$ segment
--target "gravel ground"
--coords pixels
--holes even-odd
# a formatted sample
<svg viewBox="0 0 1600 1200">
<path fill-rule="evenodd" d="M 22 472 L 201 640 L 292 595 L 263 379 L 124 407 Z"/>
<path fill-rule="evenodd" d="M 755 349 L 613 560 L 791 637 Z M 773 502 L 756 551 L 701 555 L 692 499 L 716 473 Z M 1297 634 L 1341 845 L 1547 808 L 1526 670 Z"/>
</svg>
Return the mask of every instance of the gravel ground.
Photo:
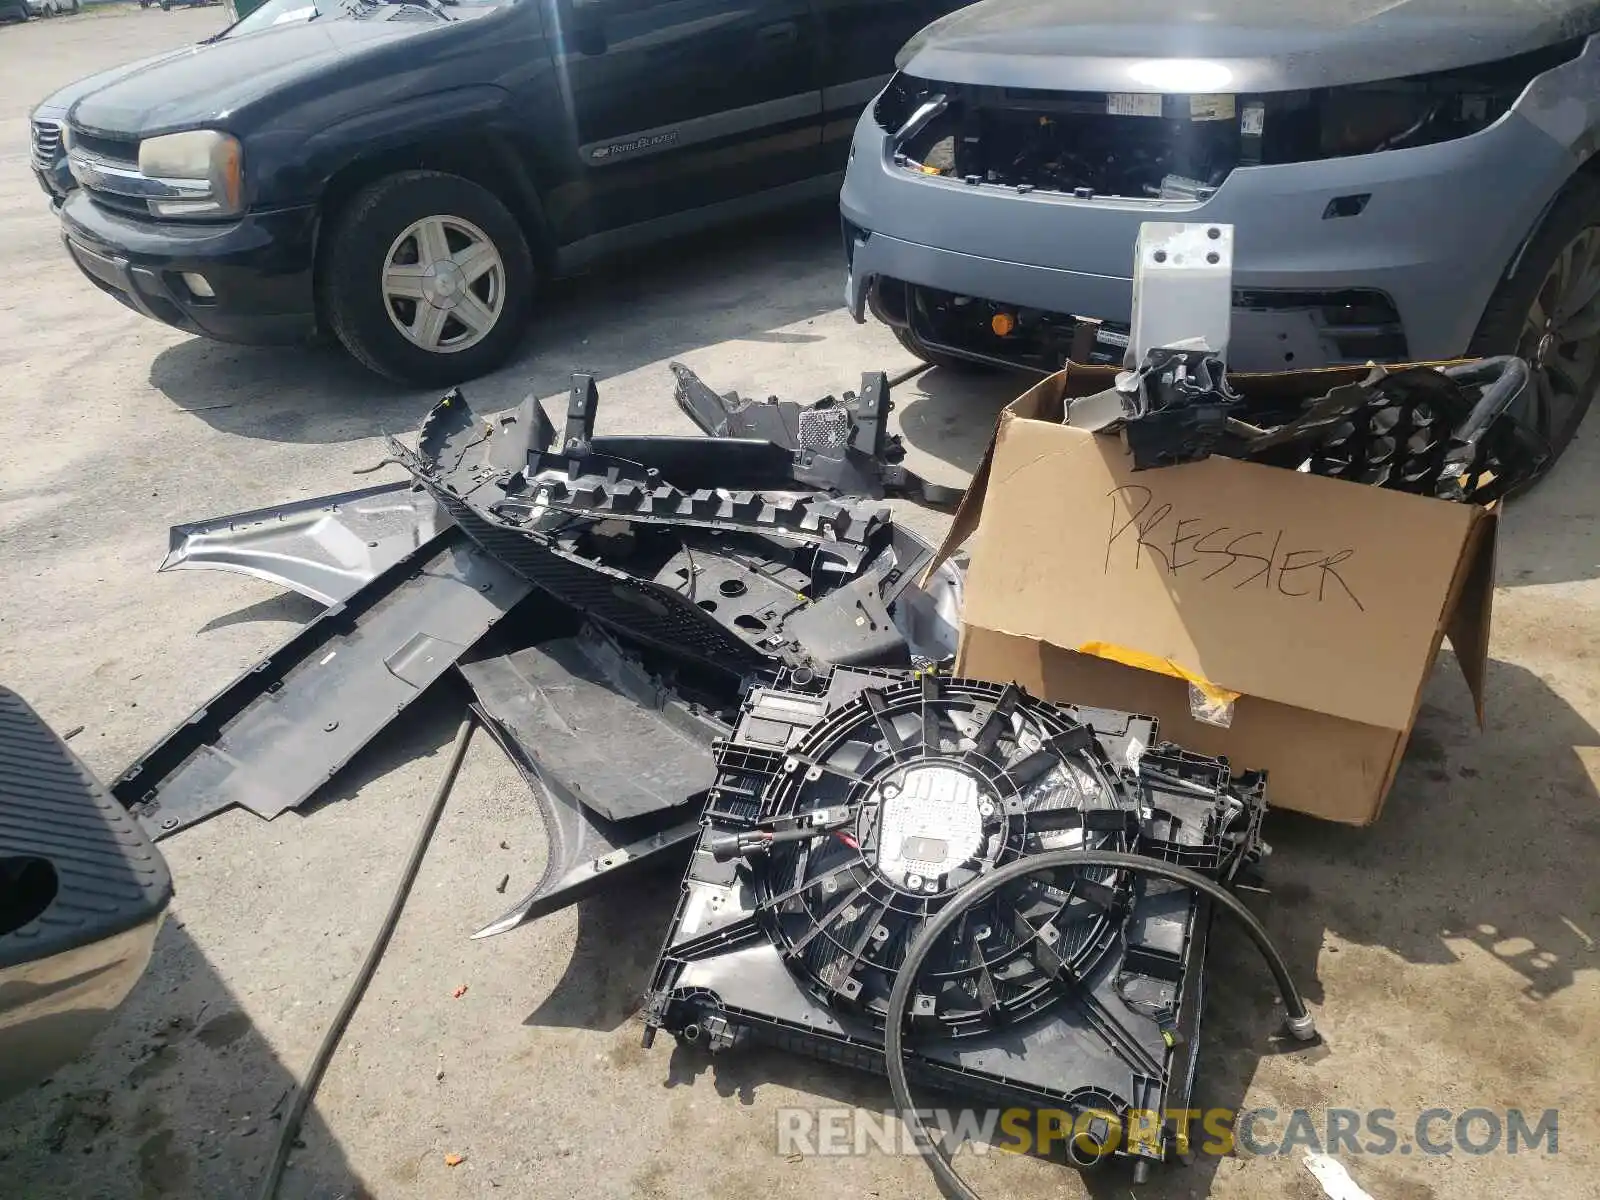
<svg viewBox="0 0 1600 1200">
<path fill-rule="evenodd" d="M 1268 823 L 1276 893 L 1258 905 L 1316 1003 L 1328 1046 L 1308 1056 L 1276 1053 L 1268 985 L 1244 940 L 1224 930 L 1216 941 L 1199 1091 L 1204 1104 L 1277 1109 L 1259 1128 L 1281 1134 L 1290 1109 L 1394 1109 L 1402 1135 L 1424 1109 L 1561 1109 L 1559 1153 L 1421 1154 L 1345 1155 L 1351 1174 L 1378 1200 L 1593 1195 L 1600 1042 L 1600 830 L 1597 639 L 1600 628 L 1600 425 L 1592 424 L 1551 480 L 1504 520 L 1487 729 L 1480 734 L 1449 654 L 1431 681 L 1409 755 L 1382 822 L 1362 832 L 1276 814 Z M 0 516 L 0 677 L 27 696 L 106 778 L 315 611 L 310 602 L 225 574 L 154 575 L 172 523 L 345 489 L 381 455 L 379 434 L 413 428 L 430 397 L 388 389 L 331 351 L 265 351 L 212 345 L 142 320 L 95 291 L 67 261 L 26 162 L 26 109 L 72 77 L 214 32 L 220 9 L 144 13 L 130 6 L 0 30 Z M 887 1155 L 789 1160 L 774 1148 L 780 1106 L 888 1105 L 881 1083 L 805 1062 L 750 1052 L 713 1063 L 665 1044 L 642 1050 L 636 1007 L 677 889 L 674 879 L 646 881 L 497 940 L 467 942 L 474 928 L 537 876 L 545 840 L 521 782 L 486 738 L 475 742 L 397 935 L 323 1087 L 284 1186 L 285 1197 L 918 1197 L 936 1194 L 916 1161 Z M 448 706 L 423 703 L 337 779 L 324 803 L 269 824 L 230 812 L 164 843 L 180 893 L 148 974 L 86 1059 L 0 1107 L 0 1197 L 253 1196 L 294 1074 L 308 1059 L 376 925 L 455 728 Z M 553 289 L 518 364 L 468 389 L 480 412 L 560 391 L 574 368 L 602 379 L 602 429 L 689 432 L 673 405 L 665 361 L 681 357 L 718 387 L 808 397 L 852 385 L 861 370 L 909 365 L 883 329 L 854 326 L 838 306 L 841 270 L 833 215 L 815 210 L 673 248 Z M 898 418 L 918 469 L 952 483 L 968 470 L 1016 381 L 932 373 L 900 390 Z M 1314 1197 L 1321 1194 L 1296 1155 L 1212 1158 L 1160 1175 L 1140 1196 Z M 977 1173 L 994 1195 L 1126 1197 L 1127 1177 L 1112 1170 L 1085 1178 L 1005 1156 Z M 911 511 L 906 518 L 936 534 L 938 519 Z"/>
</svg>

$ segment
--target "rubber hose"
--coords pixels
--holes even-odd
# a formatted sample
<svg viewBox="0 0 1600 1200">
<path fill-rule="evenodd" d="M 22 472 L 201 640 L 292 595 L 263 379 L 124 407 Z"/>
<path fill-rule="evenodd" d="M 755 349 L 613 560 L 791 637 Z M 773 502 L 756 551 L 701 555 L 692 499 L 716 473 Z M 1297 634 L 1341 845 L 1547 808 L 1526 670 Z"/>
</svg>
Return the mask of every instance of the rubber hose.
<svg viewBox="0 0 1600 1200">
<path fill-rule="evenodd" d="M 306 1113 L 336 1049 L 371 980 L 393 934 L 445 804 L 457 776 L 476 725 L 475 716 L 469 711 L 460 724 L 446 767 L 420 825 L 383 922 L 307 1070 L 279 1132 L 271 1163 L 258 1194 L 261 1200 L 274 1200 L 281 1178 Z"/>
<path fill-rule="evenodd" d="M 1455 437 L 1470 441 L 1485 429 L 1493 419 L 1508 409 L 1530 384 L 1531 374 L 1528 364 L 1520 358 L 1503 356 L 1443 369 L 1442 374 L 1463 386 L 1481 386 L 1483 390 L 1469 415 L 1452 431 Z"/>
<path fill-rule="evenodd" d="M 887 378 L 888 385 L 892 388 L 913 378 L 930 369 L 933 364 L 927 363 L 920 363 L 915 366 L 903 370 Z"/>
<path fill-rule="evenodd" d="M 910 944 L 888 999 L 885 1020 L 887 1074 L 894 1100 L 923 1158 L 948 1195 L 959 1200 L 984 1200 L 955 1171 L 951 1153 L 929 1136 L 928 1127 L 914 1106 L 907 1077 L 904 1027 L 918 973 L 935 945 L 967 912 L 1006 884 L 1043 871 L 1067 867 L 1114 868 L 1174 882 L 1203 893 L 1239 919 L 1271 970 L 1287 1013 L 1287 1027 L 1298 1040 L 1311 1041 L 1316 1037 L 1314 1022 L 1290 976 L 1286 963 L 1257 918 L 1230 892 L 1214 880 L 1187 868 L 1146 856 L 1110 851 L 1066 849 L 1029 855 L 980 878 L 958 891 Z"/>
</svg>

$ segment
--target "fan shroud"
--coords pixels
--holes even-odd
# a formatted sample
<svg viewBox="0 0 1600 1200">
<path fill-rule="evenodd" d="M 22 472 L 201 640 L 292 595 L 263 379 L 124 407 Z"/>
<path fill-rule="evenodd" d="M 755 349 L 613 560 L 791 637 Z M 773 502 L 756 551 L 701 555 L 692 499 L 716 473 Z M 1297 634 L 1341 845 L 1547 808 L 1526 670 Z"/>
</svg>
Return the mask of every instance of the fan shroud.
<svg viewBox="0 0 1600 1200">
<path fill-rule="evenodd" d="M 1018 690 L 927 676 L 861 692 L 789 748 L 753 813 L 757 825 L 779 825 L 822 812 L 838 829 L 812 840 L 785 843 L 751 866 L 758 918 L 805 989 L 824 1004 L 880 1020 L 899 965 L 922 924 L 968 881 L 1019 857 L 1075 844 L 1100 849 L 1127 849 L 1132 823 L 1113 765 L 1091 733 L 1053 706 L 1033 701 Z M 960 923 L 924 970 L 915 1008 L 920 1021 L 952 1037 L 981 1033 L 1045 1010 L 1117 943 L 1122 898 L 1115 872 L 1075 872 L 1060 881 L 1035 876 L 999 892 Z"/>
</svg>

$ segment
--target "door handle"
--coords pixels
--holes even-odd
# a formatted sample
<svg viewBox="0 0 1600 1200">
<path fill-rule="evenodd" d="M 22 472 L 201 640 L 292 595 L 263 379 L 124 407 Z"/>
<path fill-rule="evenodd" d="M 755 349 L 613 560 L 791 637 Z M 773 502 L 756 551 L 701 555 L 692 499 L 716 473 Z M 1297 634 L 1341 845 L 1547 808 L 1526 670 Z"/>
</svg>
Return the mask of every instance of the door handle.
<svg viewBox="0 0 1600 1200">
<path fill-rule="evenodd" d="M 757 41 L 764 46 L 774 46 L 792 43 L 798 40 L 799 26 L 797 22 L 790 20 L 776 23 L 763 27 L 757 31 Z"/>
</svg>

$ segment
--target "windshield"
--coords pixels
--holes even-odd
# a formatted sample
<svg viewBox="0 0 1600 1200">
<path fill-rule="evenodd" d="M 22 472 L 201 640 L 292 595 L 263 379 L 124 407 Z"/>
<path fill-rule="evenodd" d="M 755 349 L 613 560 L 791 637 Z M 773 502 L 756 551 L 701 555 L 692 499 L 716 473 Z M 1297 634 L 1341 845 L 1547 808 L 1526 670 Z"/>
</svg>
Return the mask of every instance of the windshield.
<svg viewBox="0 0 1600 1200">
<path fill-rule="evenodd" d="M 337 13 L 339 7 L 331 0 L 268 0 L 232 26 L 222 35 L 228 37 L 254 32 L 277 25 L 302 22 L 318 14 L 320 10 Z"/>
<path fill-rule="evenodd" d="M 267 0 L 219 35 L 219 39 L 254 33 L 278 26 L 303 23 L 317 17 L 332 18 L 362 7 L 358 0 Z M 442 0 L 447 6 L 472 8 L 499 7 L 514 2 L 514 0 Z"/>
</svg>

